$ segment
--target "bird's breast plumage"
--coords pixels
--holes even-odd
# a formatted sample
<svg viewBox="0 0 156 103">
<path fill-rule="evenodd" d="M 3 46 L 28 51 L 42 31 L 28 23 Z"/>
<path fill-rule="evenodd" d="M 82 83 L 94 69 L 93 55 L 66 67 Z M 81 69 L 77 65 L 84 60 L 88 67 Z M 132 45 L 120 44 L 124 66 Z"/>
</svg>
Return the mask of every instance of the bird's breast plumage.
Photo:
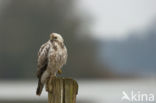
<svg viewBox="0 0 156 103">
<path fill-rule="evenodd" d="M 66 63 L 67 55 L 66 47 L 62 48 L 59 44 L 55 44 L 51 45 L 48 55 L 48 68 L 51 73 L 55 73 L 60 69 L 61 69 L 64 64 Z"/>
</svg>

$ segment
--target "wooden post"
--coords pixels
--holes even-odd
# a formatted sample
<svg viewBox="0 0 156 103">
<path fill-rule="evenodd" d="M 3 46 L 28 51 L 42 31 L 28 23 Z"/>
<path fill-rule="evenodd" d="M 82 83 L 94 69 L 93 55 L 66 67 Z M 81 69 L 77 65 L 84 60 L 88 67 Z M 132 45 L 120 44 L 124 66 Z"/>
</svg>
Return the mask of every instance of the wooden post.
<svg viewBox="0 0 156 103">
<path fill-rule="evenodd" d="M 54 77 L 50 78 L 49 79 L 47 82 L 46 86 L 46 90 L 48 93 L 48 103 L 76 103 L 76 96 L 78 92 L 78 85 L 76 81 L 72 79 L 68 78 Z"/>
</svg>

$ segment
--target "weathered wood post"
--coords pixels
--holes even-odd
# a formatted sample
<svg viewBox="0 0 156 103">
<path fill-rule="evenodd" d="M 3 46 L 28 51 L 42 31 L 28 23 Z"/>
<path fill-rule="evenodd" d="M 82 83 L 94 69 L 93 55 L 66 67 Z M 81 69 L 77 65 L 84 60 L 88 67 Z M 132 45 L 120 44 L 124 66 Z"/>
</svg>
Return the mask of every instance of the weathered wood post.
<svg viewBox="0 0 156 103">
<path fill-rule="evenodd" d="M 46 90 L 48 93 L 48 103 L 76 103 L 76 96 L 78 92 L 78 85 L 76 81 L 72 79 L 68 78 L 54 77 L 51 78 L 50 77 L 46 84 Z"/>
</svg>

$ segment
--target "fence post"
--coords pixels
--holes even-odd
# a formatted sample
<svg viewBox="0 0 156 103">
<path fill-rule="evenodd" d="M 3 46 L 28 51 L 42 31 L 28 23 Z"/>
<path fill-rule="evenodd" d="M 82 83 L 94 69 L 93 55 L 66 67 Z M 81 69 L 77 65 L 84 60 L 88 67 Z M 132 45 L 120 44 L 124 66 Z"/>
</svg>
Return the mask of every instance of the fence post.
<svg viewBox="0 0 156 103">
<path fill-rule="evenodd" d="M 70 78 L 54 77 L 51 78 L 50 77 L 46 84 L 46 90 L 48 93 L 48 103 L 76 103 L 76 96 L 78 92 L 78 85 L 76 81 Z"/>
</svg>

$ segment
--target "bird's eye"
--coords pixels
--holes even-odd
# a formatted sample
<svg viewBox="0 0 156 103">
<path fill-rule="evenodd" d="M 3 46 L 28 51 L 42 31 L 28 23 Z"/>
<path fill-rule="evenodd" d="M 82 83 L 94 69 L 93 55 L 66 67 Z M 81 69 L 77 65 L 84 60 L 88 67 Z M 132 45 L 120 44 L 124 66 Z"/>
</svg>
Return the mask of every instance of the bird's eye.
<svg viewBox="0 0 156 103">
<path fill-rule="evenodd" d="M 57 38 L 58 37 L 54 37 L 55 41 Z"/>
</svg>

